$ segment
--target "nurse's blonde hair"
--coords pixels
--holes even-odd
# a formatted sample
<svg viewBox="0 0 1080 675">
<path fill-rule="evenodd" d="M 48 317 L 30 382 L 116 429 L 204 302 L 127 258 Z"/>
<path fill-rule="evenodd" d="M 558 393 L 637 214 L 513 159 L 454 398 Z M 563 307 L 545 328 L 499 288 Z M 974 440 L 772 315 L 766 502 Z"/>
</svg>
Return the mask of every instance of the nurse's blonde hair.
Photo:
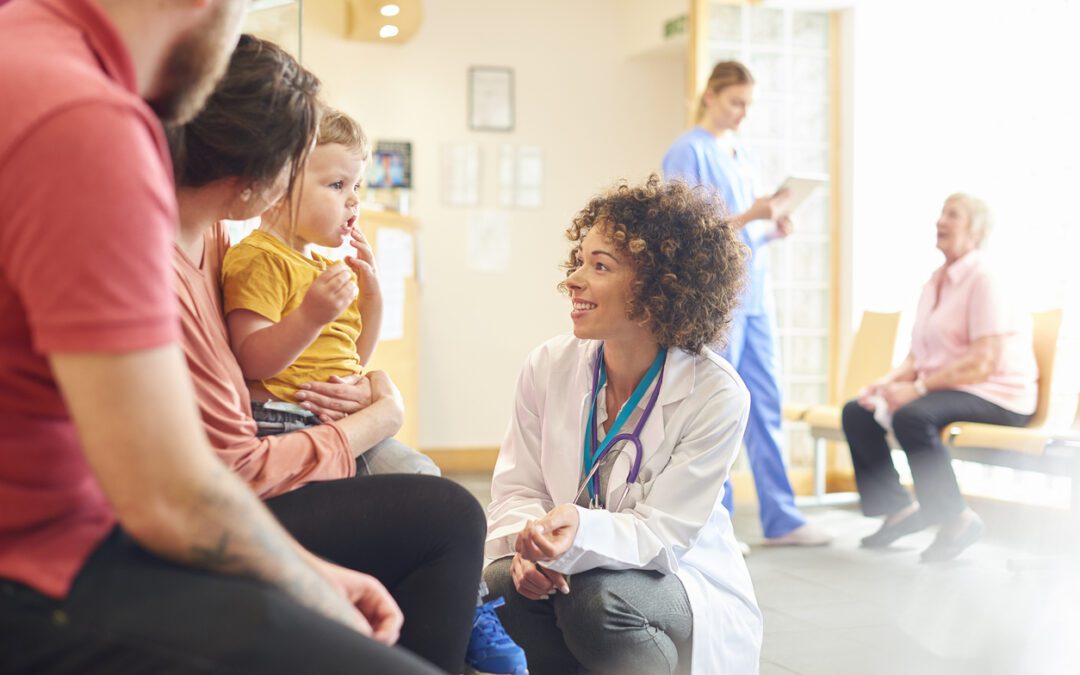
<svg viewBox="0 0 1080 675">
<path fill-rule="evenodd" d="M 724 61 L 716 64 L 711 73 L 705 88 L 698 102 L 697 119 L 701 119 L 705 111 L 705 93 L 711 92 L 715 95 L 727 87 L 748 84 L 754 84 L 754 80 L 748 68 L 738 61 Z"/>
</svg>

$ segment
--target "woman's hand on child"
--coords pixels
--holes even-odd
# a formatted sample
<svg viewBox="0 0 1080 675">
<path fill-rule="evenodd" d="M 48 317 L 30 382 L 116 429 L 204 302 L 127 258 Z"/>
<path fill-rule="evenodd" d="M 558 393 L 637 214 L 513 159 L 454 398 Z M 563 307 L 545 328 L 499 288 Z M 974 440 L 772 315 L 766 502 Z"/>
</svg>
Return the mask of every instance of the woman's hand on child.
<svg viewBox="0 0 1080 675">
<path fill-rule="evenodd" d="M 376 270 L 375 258 L 371 247 L 359 227 L 354 227 L 351 232 L 351 239 L 350 243 L 356 252 L 356 256 L 346 256 L 345 261 L 357 276 L 360 289 L 359 301 L 361 311 L 375 303 L 381 306 L 382 297 Z"/>
<path fill-rule="evenodd" d="M 540 562 L 553 560 L 564 554 L 571 546 L 576 536 L 580 523 L 580 519 L 577 509 L 571 504 L 562 504 L 554 508 L 538 521 L 529 521 L 517 538 L 516 549 L 527 561 Z"/>
<path fill-rule="evenodd" d="M 531 600 L 541 600 L 548 599 L 553 592 L 569 593 L 569 585 L 566 577 L 559 573 L 544 568 L 524 559 L 520 554 L 515 554 L 511 564 L 511 574 L 515 587 L 520 594 Z"/>
<path fill-rule="evenodd" d="M 301 406 L 318 416 L 323 423 L 339 420 L 348 415 L 368 407 L 374 401 L 370 379 L 357 375 L 351 375 L 345 377 L 331 376 L 327 382 L 312 382 L 302 385 L 295 395 Z"/>
<path fill-rule="evenodd" d="M 404 409 L 403 397 L 397 387 L 385 372 L 376 370 L 368 372 L 365 376 L 370 382 L 373 402 L 387 402 L 383 404 L 389 406 L 396 416 L 397 424 L 399 428 L 403 421 Z"/>
<path fill-rule="evenodd" d="M 357 296 L 358 290 L 347 265 L 334 264 L 320 274 L 308 289 L 298 310 L 313 324 L 323 326 L 339 317 Z"/>
</svg>

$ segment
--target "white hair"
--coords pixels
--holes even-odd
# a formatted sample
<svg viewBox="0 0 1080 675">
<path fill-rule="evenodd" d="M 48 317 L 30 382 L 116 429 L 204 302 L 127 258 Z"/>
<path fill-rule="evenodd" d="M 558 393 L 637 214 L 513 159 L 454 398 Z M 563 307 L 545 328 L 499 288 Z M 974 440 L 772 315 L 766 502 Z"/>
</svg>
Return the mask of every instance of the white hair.
<svg viewBox="0 0 1080 675">
<path fill-rule="evenodd" d="M 975 238 L 979 248 L 984 248 L 991 228 L 991 218 L 989 209 L 986 203 L 982 200 L 966 193 L 958 192 L 950 195 L 946 198 L 945 203 L 956 202 L 961 203 L 968 214 L 970 231 Z"/>
</svg>

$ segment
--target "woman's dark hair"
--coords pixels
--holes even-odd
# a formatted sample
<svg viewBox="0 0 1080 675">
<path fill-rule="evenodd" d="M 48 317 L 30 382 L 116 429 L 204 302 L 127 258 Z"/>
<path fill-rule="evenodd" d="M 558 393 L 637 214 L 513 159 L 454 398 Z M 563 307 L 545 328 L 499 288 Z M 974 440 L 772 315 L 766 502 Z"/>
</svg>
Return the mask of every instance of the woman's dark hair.
<svg viewBox="0 0 1080 675">
<path fill-rule="evenodd" d="M 725 334 L 746 282 L 748 250 L 726 218 L 721 199 L 715 191 L 704 187 L 691 187 L 680 181 L 664 182 L 654 173 L 644 184 L 631 186 L 625 182 L 591 200 L 575 217 L 565 235 L 574 245 L 564 266 L 568 276 L 581 264 L 579 258 L 582 242 L 591 228 L 600 227 L 616 248 L 630 260 L 635 272 L 626 314 L 648 328 L 661 346 L 680 348 L 698 354 L 704 346 L 718 343 Z M 559 287 L 566 290 L 564 281 Z"/>
<path fill-rule="evenodd" d="M 222 178 L 237 177 L 247 179 L 257 186 L 271 183 L 286 165 L 290 166 L 288 196 L 301 170 L 317 132 L 321 107 L 318 98 L 321 82 L 280 47 L 270 42 L 244 34 L 232 55 L 226 72 L 198 115 L 185 125 L 171 127 L 166 130 L 172 156 L 176 184 L 180 187 L 199 187 Z"/>
</svg>

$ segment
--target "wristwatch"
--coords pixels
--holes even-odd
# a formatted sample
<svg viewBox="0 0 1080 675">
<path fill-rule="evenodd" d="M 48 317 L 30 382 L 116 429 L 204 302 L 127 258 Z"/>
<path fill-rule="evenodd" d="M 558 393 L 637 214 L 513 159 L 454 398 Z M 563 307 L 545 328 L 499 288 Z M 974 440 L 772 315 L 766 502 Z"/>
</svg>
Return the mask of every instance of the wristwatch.
<svg viewBox="0 0 1080 675">
<path fill-rule="evenodd" d="M 913 385 L 915 390 L 920 397 L 925 396 L 928 390 L 923 379 L 919 378 L 914 381 Z"/>
</svg>

